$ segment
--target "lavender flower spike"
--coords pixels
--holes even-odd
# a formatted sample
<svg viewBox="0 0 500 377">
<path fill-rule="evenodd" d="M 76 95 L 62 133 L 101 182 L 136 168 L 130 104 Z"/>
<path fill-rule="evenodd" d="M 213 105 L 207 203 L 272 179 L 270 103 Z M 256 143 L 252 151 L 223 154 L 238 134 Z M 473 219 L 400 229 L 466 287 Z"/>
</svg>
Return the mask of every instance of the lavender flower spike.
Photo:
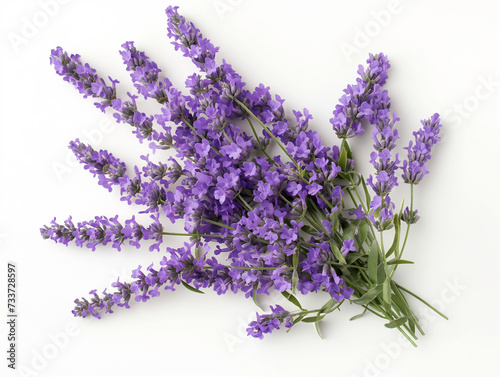
<svg viewBox="0 0 500 377">
<path fill-rule="evenodd" d="M 402 177 L 405 183 L 416 184 L 420 183 L 425 175 L 428 173 L 427 166 L 427 162 L 431 157 L 431 149 L 440 139 L 439 134 L 441 126 L 439 116 L 436 112 L 431 118 L 421 121 L 423 127 L 414 133 L 414 142 L 410 140 L 408 147 L 404 148 L 408 151 L 408 160 L 403 161 L 402 169 L 403 171 Z"/>
<path fill-rule="evenodd" d="M 49 226 L 46 225 L 40 229 L 43 239 L 51 239 L 57 243 L 61 243 L 68 246 L 70 242 L 74 242 L 77 246 L 81 247 L 85 246 L 95 251 L 97 245 L 101 244 L 104 245 L 111 243 L 113 247 L 120 251 L 123 244 L 127 241 L 132 245 L 138 247 L 139 241 L 143 239 L 145 228 L 136 223 L 134 218 L 130 219 L 125 222 L 125 228 L 118 220 L 118 216 L 109 219 L 104 216 L 96 216 L 93 220 L 80 222 L 75 225 L 70 217 L 62 224 L 57 224 L 55 217 Z"/>
<path fill-rule="evenodd" d="M 125 176 L 126 167 L 124 163 L 105 150 L 96 151 L 89 145 L 82 143 L 78 138 L 70 143 L 69 148 L 75 155 L 78 161 L 83 164 L 85 169 L 94 174 L 94 178 L 97 175 L 99 179 L 99 184 L 111 191 L 113 185 L 120 185 L 120 179 Z"/>
<path fill-rule="evenodd" d="M 105 81 L 96 74 L 96 70 L 91 67 L 88 63 L 84 64 L 80 62 L 80 55 L 69 55 L 61 47 L 51 50 L 50 62 L 54 67 L 58 75 L 65 77 L 64 80 L 69 82 L 74 85 L 77 90 L 86 98 L 89 96 L 102 99 L 104 101 L 93 103 L 104 112 L 107 107 L 111 106 L 111 101 L 116 98 L 116 85 L 119 81 L 113 80 L 110 76 L 111 86 L 107 85 Z"/>
<path fill-rule="evenodd" d="M 317 132 L 310 130 L 312 116 L 307 109 L 293 112 L 295 121 L 285 111 L 284 100 L 262 84 L 250 92 L 241 78 L 223 58 L 215 60 L 218 50 L 194 25 L 179 14 L 176 7 L 167 7 L 168 35 L 173 45 L 195 64 L 197 70 L 185 81 L 189 94 L 174 87 L 161 73 L 159 66 L 130 42 L 123 44 L 120 54 L 138 92 L 123 98 L 116 97 L 115 80 L 108 86 L 88 64 L 82 64 L 78 55 L 69 55 L 60 48 L 52 50 L 51 61 L 59 75 L 72 84 L 84 95 L 100 99 L 98 106 L 103 110 L 111 106 L 116 122 L 130 124 L 141 143 L 147 139 L 152 150 L 174 148 L 176 158 L 159 156 L 159 161 L 150 161 L 149 155 L 141 156 L 142 163 L 126 174 L 126 165 L 106 150 L 97 151 L 77 139 L 69 145 L 79 161 L 110 191 L 118 185 L 122 201 L 142 206 L 137 213 L 151 215 L 147 225 L 134 217 L 120 222 L 118 217 L 97 216 L 87 221 L 73 222 L 71 217 L 61 224 L 55 220 L 40 229 L 43 238 L 67 245 L 71 244 L 95 250 L 104 244 L 119 249 L 130 245 L 166 253 L 158 267 L 135 268 L 129 282 L 117 281 L 109 292 L 92 290 L 88 297 L 75 300 L 74 316 L 99 318 L 117 307 L 129 308 L 129 301 L 145 302 L 160 295 L 160 291 L 181 285 L 192 291 L 203 293 L 201 289 L 212 287 L 217 294 L 240 291 L 248 298 L 277 291 L 301 311 L 290 311 L 278 305 L 249 324 L 248 335 L 259 338 L 281 327 L 289 328 L 299 322 L 317 323 L 348 300 L 390 321 L 386 327 L 397 327 L 412 344 L 420 327 L 404 296 L 408 292 L 391 280 L 408 237 L 400 248 L 400 220 L 413 224 L 419 217 L 413 206 L 413 183 L 418 183 L 426 173 L 431 148 L 439 139 L 439 118 L 437 114 L 425 121 L 408 148 L 408 159 L 401 165 L 395 149 L 399 136 L 394 124 L 400 119 L 392 109 L 388 92 L 381 87 L 386 83 L 389 63 L 385 54 L 370 55 L 364 66 L 359 66 L 357 82 L 348 86 L 333 113 L 332 125 L 342 145 L 326 146 Z M 367 179 L 355 170 L 355 162 L 347 139 L 364 132 L 364 123 L 373 127 L 374 150 L 369 157 L 375 172 Z M 390 196 L 397 183 L 396 170 L 403 169 L 403 179 L 412 185 L 411 209 L 398 214 Z M 296 296 L 297 291 L 304 295 L 313 292 L 325 292 L 329 299 L 322 307 L 311 310 L 303 309 Z M 161 113 L 153 116 L 139 111 L 138 94 L 161 104 Z M 190 237 L 183 247 L 175 248 L 165 246 L 166 236 Z M 385 250 L 382 231 L 395 229 L 392 249 Z M 183 220 L 185 233 L 172 233 L 167 221 Z M 268 148 L 274 141 L 286 156 L 276 155 Z M 239 123 L 247 120 L 254 136 L 249 136 Z M 393 264 L 386 260 L 392 253 L 396 258 Z M 374 231 L 380 231 L 380 245 Z"/>
<path fill-rule="evenodd" d="M 371 53 L 366 62 L 368 67 L 359 66 L 358 71 L 359 76 L 356 85 L 349 85 L 344 91 L 345 94 L 340 98 L 340 104 L 338 104 L 333 112 L 333 118 L 330 119 L 333 129 L 339 138 L 350 138 L 363 133 L 364 131 L 361 127 L 361 118 L 369 119 L 370 123 L 374 123 L 374 114 L 382 107 L 380 99 L 385 99 L 386 95 L 381 89 L 381 86 L 385 84 L 387 77 L 387 71 L 390 66 L 388 59 L 384 54 L 379 54 L 373 55 Z"/>
<path fill-rule="evenodd" d="M 133 42 L 126 42 L 121 46 L 123 49 L 120 53 L 128 71 L 131 71 L 131 77 L 134 85 L 143 96 L 145 99 L 152 98 L 156 100 L 160 103 L 167 101 L 167 95 L 172 85 L 168 79 L 160 79 L 159 75 L 161 71 L 156 63 L 148 58 L 145 53 L 136 49 Z"/>
<path fill-rule="evenodd" d="M 189 22 L 177 12 L 178 7 L 169 6 L 166 10 L 166 12 L 168 19 L 168 37 L 174 40 L 172 43 L 176 50 L 180 49 L 186 57 L 190 57 L 194 64 L 201 69 L 205 71 L 205 63 L 212 63 L 219 48 L 214 46 L 208 39 L 203 37 L 199 29 L 197 29 L 193 23 Z"/>
<path fill-rule="evenodd" d="M 257 312 L 257 320 L 250 323 L 247 329 L 247 334 L 251 336 L 256 338 L 263 339 L 263 335 L 267 333 L 271 333 L 274 329 L 279 329 L 281 324 L 284 323 L 286 328 L 291 328 L 293 325 L 292 317 L 290 316 L 289 312 L 279 305 L 274 306 L 276 307 L 270 307 L 273 314 L 259 315 Z"/>
</svg>

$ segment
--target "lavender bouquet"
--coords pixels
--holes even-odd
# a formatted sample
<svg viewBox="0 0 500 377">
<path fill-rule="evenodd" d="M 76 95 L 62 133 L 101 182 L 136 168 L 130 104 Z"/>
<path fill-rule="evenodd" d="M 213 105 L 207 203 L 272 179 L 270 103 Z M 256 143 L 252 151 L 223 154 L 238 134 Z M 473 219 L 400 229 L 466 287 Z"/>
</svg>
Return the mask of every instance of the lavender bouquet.
<svg viewBox="0 0 500 377">
<path fill-rule="evenodd" d="M 257 339 L 283 326 L 289 329 L 300 322 L 318 323 L 346 302 L 359 304 L 362 316 L 368 311 L 384 319 L 386 327 L 398 329 L 414 346 L 417 332 L 424 334 L 406 299 L 409 294 L 446 317 L 393 279 L 399 265 L 412 262 L 402 259 L 410 227 L 419 220 L 418 211 L 413 208 L 413 188 L 426 175 L 432 147 L 439 141 L 440 122 L 438 113 L 426 119 L 406 147 L 407 155 L 402 162 L 394 151 L 398 137 L 396 112 L 392 111 L 388 92 L 383 89 L 390 64 L 384 53 L 370 55 L 365 66 L 359 66 L 356 83 L 346 87 L 330 121 L 341 145 L 325 146 L 318 133 L 308 128 L 312 117 L 308 110 L 294 111 L 292 118 L 286 116 L 283 106 L 284 100 L 263 84 L 249 91 L 241 78 L 226 61 L 216 60 L 218 50 L 195 26 L 179 14 L 177 7 L 167 7 L 168 35 L 173 45 L 194 63 L 198 71 L 186 79 L 187 96 L 174 87 L 168 78 L 163 77 L 157 64 L 131 42 L 123 44 L 120 53 L 139 95 L 161 103 L 161 114 L 147 115 L 139 110 L 135 94 L 127 93 L 128 98 L 118 96 L 116 80 L 99 77 L 95 69 L 58 47 L 52 51 L 50 61 L 57 73 L 74 86 L 83 96 L 97 98 L 96 106 L 103 111 L 112 111 L 117 122 L 130 125 L 140 142 L 147 142 L 152 151 L 170 149 L 176 152 L 165 161 L 152 161 L 149 156 L 141 156 L 144 164 L 130 169 L 106 149 L 98 151 L 76 139 L 69 146 L 79 161 L 108 191 L 119 190 L 121 200 L 138 207 L 140 214 L 149 214 L 151 221 L 141 224 L 134 217 L 123 220 L 116 217 L 98 216 L 91 220 L 74 223 L 70 216 L 62 225 L 55 220 L 40 229 L 43 237 L 68 246 L 70 242 L 95 250 L 97 246 L 110 244 L 119 251 L 125 243 L 138 247 L 147 242 L 150 250 L 166 253 L 159 266 L 139 267 L 131 273 L 132 280 L 114 282 L 112 291 L 90 291 L 90 298 L 75 299 L 74 316 L 100 318 L 117 307 L 129 308 L 129 300 L 146 301 L 180 285 L 196 293 L 211 287 L 219 294 L 242 291 L 248 299 L 274 290 L 281 293 L 295 310 L 275 305 L 268 314 L 258 314 L 246 331 Z M 366 179 L 356 169 L 348 139 L 363 133 L 367 127 L 372 127 L 373 151 L 370 158 L 375 172 Z M 397 171 L 410 190 L 410 205 L 397 209 L 390 196 L 392 189 L 398 185 Z M 329 295 L 323 306 L 313 309 L 304 309 L 299 300 L 300 294 L 324 291 Z M 164 237 L 186 236 L 188 240 L 181 248 L 164 247 Z M 167 220 L 184 222 L 185 233 L 168 233 Z M 282 155 L 270 155 L 270 145 L 278 146 Z M 392 241 L 384 243 L 384 232 L 391 229 Z"/>
</svg>

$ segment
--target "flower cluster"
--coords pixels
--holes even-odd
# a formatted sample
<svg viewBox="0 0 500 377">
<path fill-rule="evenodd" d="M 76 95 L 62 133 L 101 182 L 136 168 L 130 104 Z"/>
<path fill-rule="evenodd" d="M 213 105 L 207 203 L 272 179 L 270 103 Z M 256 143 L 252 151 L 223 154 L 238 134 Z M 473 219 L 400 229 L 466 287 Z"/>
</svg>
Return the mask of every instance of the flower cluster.
<svg viewBox="0 0 500 377">
<path fill-rule="evenodd" d="M 408 147 L 408 160 L 401 165 L 395 149 L 398 136 L 395 124 L 398 120 L 396 112 L 391 112 L 388 92 L 382 89 L 388 78 L 389 61 L 384 54 L 370 55 L 365 66 L 359 66 L 356 84 L 348 86 L 333 113 L 332 128 L 342 141 L 340 146 L 325 145 L 317 132 L 308 129 L 313 117 L 307 110 L 293 111 L 293 118 L 286 117 L 283 99 L 262 84 L 251 91 L 226 60 L 215 59 L 219 50 L 191 23 L 178 13 L 177 7 L 167 7 L 168 33 L 173 45 L 194 63 L 198 70 L 185 81 L 190 95 L 184 94 L 162 75 L 158 65 L 130 41 L 123 44 L 120 53 L 139 95 L 160 103 L 161 113 L 149 116 L 140 111 L 136 94 L 127 93 L 127 101 L 117 95 L 114 79 L 109 85 L 90 65 L 81 63 L 79 55 L 70 55 L 59 47 L 52 51 L 50 60 L 59 75 L 74 85 L 83 95 L 101 99 L 96 105 L 104 111 L 112 111 L 117 122 L 130 125 L 141 142 L 147 139 L 153 155 L 157 149 L 172 149 L 176 155 L 165 161 L 152 161 L 149 155 L 141 156 L 144 165 L 134 167 L 130 176 L 124 163 L 107 150 L 97 151 L 77 139 L 70 143 L 70 149 L 89 172 L 98 178 L 98 183 L 110 191 L 118 189 L 122 200 L 139 208 L 139 213 L 148 213 L 153 221 L 148 225 L 140 225 L 134 217 L 125 221 L 103 216 L 74 224 L 71 217 L 62 224 L 54 221 L 40 229 L 43 237 L 68 246 L 70 242 L 96 250 L 96 246 L 110 244 L 119 251 L 125 243 L 139 248 L 148 243 L 150 251 L 166 253 L 159 266 L 139 267 L 133 271 L 130 282 L 116 281 L 113 293 L 90 291 L 91 299 L 77 299 L 73 315 L 84 317 L 112 313 L 115 306 L 128 308 L 130 299 L 145 301 L 160 295 L 160 289 L 174 290 L 178 284 L 196 292 L 209 287 L 219 294 L 243 292 L 247 298 L 276 291 L 300 309 L 292 313 L 277 305 L 249 325 L 248 334 L 260 338 L 283 325 L 288 329 L 299 322 L 317 322 L 346 301 L 355 302 L 386 319 L 410 338 L 418 324 L 399 287 L 392 279 L 403 250 L 396 241 L 387 253 L 375 234 L 395 226 L 398 240 L 401 217 L 410 224 L 418 217 L 413 207 L 397 214 L 389 194 L 397 184 L 396 172 L 401 168 L 403 181 L 413 186 L 425 175 L 431 147 L 438 141 L 439 119 L 437 115 L 426 121 Z M 365 181 L 357 170 L 347 139 L 360 134 L 373 125 L 374 150 L 370 160 L 376 172 Z M 325 292 L 329 299 L 323 307 L 313 310 L 302 309 L 295 293 Z M 185 236 L 189 239 L 179 248 L 163 247 L 164 237 Z M 166 219 L 172 222 L 182 221 L 186 233 L 165 232 Z M 278 145 L 283 155 L 270 155 L 268 146 Z M 394 251 L 396 259 L 386 260 Z"/>
<path fill-rule="evenodd" d="M 403 168 L 403 173 L 402 177 L 405 183 L 418 184 L 428 172 L 427 167 L 427 162 L 431 157 L 431 149 L 440 139 L 439 134 L 441 126 L 439 116 L 436 112 L 431 118 L 422 121 L 422 128 L 413 133 L 415 141 L 410 141 L 408 147 L 404 148 L 408 151 L 408 160 L 403 161 L 402 170 Z"/>
</svg>

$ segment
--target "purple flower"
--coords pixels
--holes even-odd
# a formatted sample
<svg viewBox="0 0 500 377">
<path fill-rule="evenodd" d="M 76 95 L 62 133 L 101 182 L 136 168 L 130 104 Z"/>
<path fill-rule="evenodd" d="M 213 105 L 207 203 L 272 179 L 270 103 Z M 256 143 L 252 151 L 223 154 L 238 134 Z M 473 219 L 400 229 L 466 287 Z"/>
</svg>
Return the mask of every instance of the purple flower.
<svg viewBox="0 0 500 377">
<path fill-rule="evenodd" d="M 441 126 L 439 116 L 436 112 L 431 118 L 421 121 L 423 127 L 414 133 L 414 143 L 410 140 L 408 147 L 404 148 L 408 151 L 408 159 L 404 161 L 402 168 L 403 172 L 402 177 L 405 183 L 418 184 L 428 172 L 427 169 L 427 162 L 431 157 L 431 149 L 440 139 L 439 134 Z"/>
<path fill-rule="evenodd" d="M 348 239 L 344 241 L 343 242 L 343 243 L 341 251 L 342 255 L 345 257 L 349 252 L 357 250 L 356 249 L 356 247 L 354 247 L 354 240 L 352 239 Z"/>
<path fill-rule="evenodd" d="M 117 216 L 110 218 L 103 216 L 97 216 L 89 221 L 78 222 L 75 226 L 70 216 L 63 224 L 58 224 L 55 219 L 51 222 L 50 226 L 45 226 L 40 229 L 43 238 L 47 239 L 51 239 L 58 243 L 61 243 L 67 246 L 70 242 L 74 241 L 76 245 L 81 247 L 86 246 L 94 251 L 99 244 L 105 245 L 109 243 L 120 252 L 121 246 L 127 241 L 138 248 L 140 246 L 139 241 L 144 238 L 143 227 L 136 222 L 134 217 L 125 221 L 125 226 L 120 223 Z"/>
<path fill-rule="evenodd" d="M 119 82 L 110 78 L 111 86 L 107 85 L 105 81 L 96 74 L 96 70 L 90 67 L 88 63 L 82 64 L 79 55 L 68 55 L 61 47 L 51 50 L 50 62 L 54 67 L 58 75 L 63 76 L 64 80 L 71 83 L 86 99 L 89 96 L 103 99 L 103 101 L 94 104 L 104 112 L 107 107 L 111 106 L 111 102 L 116 98 L 116 84 Z"/>
<path fill-rule="evenodd" d="M 406 207 L 402 215 L 401 219 L 408 224 L 413 224 L 417 222 L 420 218 L 420 216 L 418 214 L 418 210 L 411 210 L 407 207 Z"/>
<path fill-rule="evenodd" d="M 126 167 L 124 163 L 105 150 L 96 151 L 89 145 L 80 142 L 78 138 L 70 143 L 69 148 L 74 154 L 80 163 L 84 164 L 84 168 L 90 172 L 95 176 L 98 176 L 99 184 L 111 191 L 113 185 L 119 185 L 121 180 L 125 175 Z"/>
<path fill-rule="evenodd" d="M 164 230 L 163 226 L 159 220 L 159 214 L 151 215 L 151 218 L 155 221 L 146 228 L 142 229 L 144 239 L 157 241 L 149 247 L 150 252 L 154 250 L 160 251 L 160 245 L 163 241 L 163 230 Z"/>
<path fill-rule="evenodd" d="M 274 330 L 279 328 L 284 323 L 286 328 L 291 328 L 293 325 L 292 318 L 289 314 L 284 308 L 277 304 L 275 307 L 270 306 L 272 313 L 268 314 L 261 315 L 256 313 L 257 318 L 256 321 L 251 321 L 247 330 L 248 335 L 256 338 L 263 339 L 264 334 L 270 333 Z"/>
<path fill-rule="evenodd" d="M 78 55 L 69 55 L 59 48 L 52 51 L 51 61 L 57 73 L 73 84 L 84 96 L 99 98 L 98 107 L 103 110 L 111 107 L 116 122 L 129 124 L 141 143 L 146 139 L 152 151 L 172 149 L 171 157 L 158 156 L 154 161 L 147 153 L 128 176 L 124 163 L 105 150 L 97 151 L 77 140 L 69 146 L 80 162 L 109 190 L 119 186 L 121 201 L 141 206 L 139 213 L 150 213 L 152 222 L 143 226 L 133 217 L 123 222 L 116 217 L 97 216 L 89 221 L 73 223 L 71 217 L 61 225 L 54 221 L 40 229 L 42 237 L 67 245 L 71 242 L 95 250 L 100 245 L 111 245 L 119 251 L 127 243 L 138 248 L 144 240 L 149 241 L 149 251 L 160 250 L 168 226 L 165 220 L 182 220 L 188 241 L 179 248 L 164 247 L 165 254 L 158 267 L 151 265 L 133 270 L 130 282 L 115 282 L 111 292 L 91 290 L 89 297 L 75 300 L 74 316 L 99 318 L 117 307 L 128 308 L 131 298 L 140 303 L 160 295 L 161 289 L 174 290 L 179 283 L 191 289 L 213 288 L 217 294 L 242 291 L 246 297 L 278 291 L 325 292 L 339 304 L 372 285 L 371 281 L 359 289 L 366 277 L 362 269 L 353 271 L 351 262 L 361 268 L 366 261 L 366 248 L 356 229 L 370 219 L 372 227 L 365 243 L 373 242 L 373 228 L 382 231 L 393 227 L 395 206 L 389 195 L 398 182 L 394 172 L 401 168 L 405 182 L 418 183 L 426 173 L 426 162 L 430 157 L 430 149 L 439 139 L 439 118 L 426 120 L 408 147 L 408 159 L 400 166 L 399 156 L 393 152 L 399 136 L 394 124 L 400 119 L 390 108 L 390 97 L 382 88 L 386 81 L 389 62 L 384 54 L 371 55 L 364 66 L 359 66 L 357 81 L 345 89 L 330 121 L 339 138 L 345 139 L 364 133 L 364 124 L 371 124 L 375 151 L 369 156 L 375 171 L 366 182 L 376 192 L 365 211 L 361 205 L 353 209 L 361 200 L 355 186 L 365 183 L 354 169 L 354 160 L 345 156 L 347 144 L 326 146 L 318 133 L 309 129 L 313 117 L 305 108 L 288 116 L 283 99 L 263 84 L 249 91 L 243 79 L 228 62 L 216 56 L 218 50 L 194 25 L 179 14 L 176 7 L 167 7 L 167 29 L 173 45 L 195 64 L 198 70 L 186 79 L 186 91 L 174 87 L 155 62 L 131 42 L 123 44 L 120 53 L 139 95 L 159 103 L 158 115 L 148 115 L 141 111 L 137 95 L 127 93 L 128 98 L 117 98 L 114 80 L 109 86 L 90 65 L 81 63 Z M 277 305 L 267 314 L 260 315 L 249 325 L 248 334 L 260 338 L 283 325 L 288 328 L 303 318 Z M 418 220 L 417 212 L 406 208 L 402 220 L 411 223 Z M 286 156 L 273 155 L 272 148 L 280 148 Z M 321 309 L 307 312 L 323 313 Z"/>
<path fill-rule="evenodd" d="M 151 97 L 161 103 L 167 102 L 167 93 L 172 85 L 168 79 L 160 79 L 159 75 L 161 71 L 155 62 L 149 60 L 145 53 L 136 49 L 133 42 L 127 42 L 122 45 L 123 50 L 120 51 L 124 63 L 127 67 L 127 71 L 132 71 L 131 76 L 135 86 L 145 99 Z"/>
<path fill-rule="evenodd" d="M 345 94 L 340 98 L 340 104 L 336 106 L 333 112 L 334 117 L 329 120 L 332 125 L 335 132 L 339 138 L 349 138 L 363 133 L 365 131 L 361 127 L 361 118 L 369 119 L 371 124 L 378 110 L 376 98 L 383 95 L 380 87 L 385 84 L 387 77 L 387 71 L 390 66 L 386 56 L 382 54 L 374 55 L 370 54 L 366 68 L 360 65 L 357 72 L 360 76 L 357 80 L 356 85 L 349 85 L 344 91 Z"/>
<path fill-rule="evenodd" d="M 393 221 L 394 215 L 393 211 L 395 206 L 392 202 L 390 197 L 386 196 L 382 197 L 377 195 L 372 200 L 370 204 L 370 214 L 368 217 L 371 221 L 375 228 L 379 231 L 387 230 L 390 229 L 394 226 Z"/>
</svg>

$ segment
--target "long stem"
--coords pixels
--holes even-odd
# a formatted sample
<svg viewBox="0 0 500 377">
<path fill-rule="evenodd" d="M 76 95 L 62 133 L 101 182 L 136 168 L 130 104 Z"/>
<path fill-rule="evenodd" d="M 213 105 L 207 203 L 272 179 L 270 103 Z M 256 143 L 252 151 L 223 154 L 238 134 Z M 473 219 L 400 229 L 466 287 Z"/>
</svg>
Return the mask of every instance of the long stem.
<svg viewBox="0 0 500 377">
<path fill-rule="evenodd" d="M 196 135 L 203 139 L 204 139 L 210 142 L 206 137 L 198 133 L 198 132 L 190 122 L 183 116 L 181 118 L 184 123 L 189 127 L 191 128 L 191 129 L 194 133 Z M 214 143 L 210 143 L 210 146 L 213 151 L 218 155 L 221 156 L 221 155 L 217 149 L 213 144 Z"/>
<path fill-rule="evenodd" d="M 244 109 L 247 113 L 249 115 L 257 121 L 264 129 L 269 135 L 278 145 L 289 158 L 299 171 L 300 173 L 301 169 L 299 165 L 286 149 L 284 145 L 278 140 L 261 120 L 242 102 L 235 97 L 233 97 L 233 100 Z"/>
<path fill-rule="evenodd" d="M 409 223 L 408 222 L 406 232 L 403 244 L 399 253 L 399 256 L 397 257 L 401 258 L 403 252 L 408 238 L 410 227 L 411 224 Z M 411 196 L 410 209 L 410 213 L 413 213 L 413 208 L 414 190 L 414 184 L 412 183 L 410 184 L 411 188 Z"/>
<path fill-rule="evenodd" d="M 232 227 L 215 221 L 204 218 L 202 218 L 202 220 L 213 225 L 215 225 L 224 228 L 232 230 L 234 230 L 236 229 Z"/>
<path fill-rule="evenodd" d="M 448 317 L 435 308 L 430 304 L 420 297 L 412 292 L 406 289 L 397 283 L 395 281 L 396 286 L 400 289 L 404 291 L 417 299 L 426 305 L 442 317 L 447 320 L 448 320 Z"/>
</svg>

